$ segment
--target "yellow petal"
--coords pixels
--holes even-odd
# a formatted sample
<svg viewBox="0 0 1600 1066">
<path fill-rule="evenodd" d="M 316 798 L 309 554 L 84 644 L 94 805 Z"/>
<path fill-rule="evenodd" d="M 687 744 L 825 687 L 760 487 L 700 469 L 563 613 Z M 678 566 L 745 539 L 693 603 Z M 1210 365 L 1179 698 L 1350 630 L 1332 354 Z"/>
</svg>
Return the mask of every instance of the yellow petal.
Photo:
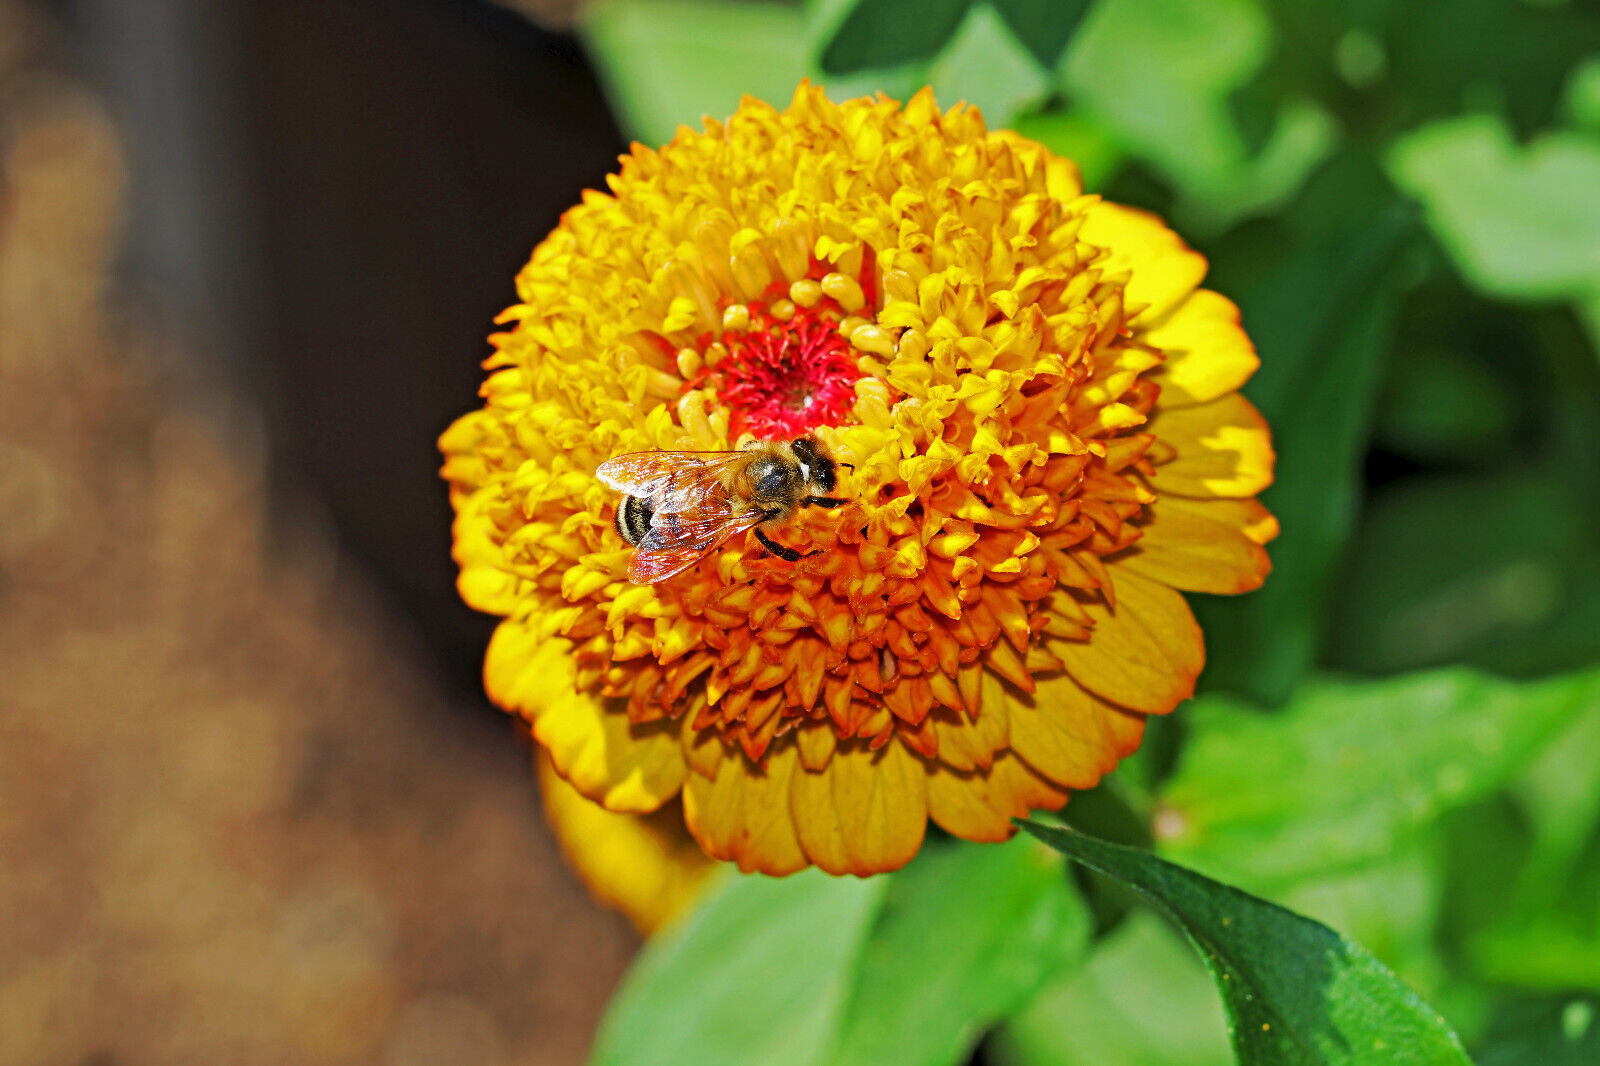
<svg viewBox="0 0 1600 1066">
<path fill-rule="evenodd" d="M 866 875 L 900 868 L 914 856 L 923 839 L 927 816 L 925 762 L 894 740 L 875 752 L 859 741 L 841 744 L 826 767 L 820 772 L 799 771 L 792 777 L 789 799 L 800 841 L 811 861 L 829 873 Z"/>
<path fill-rule="evenodd" d="M 1087 692 L 1071 676 L 1057 675 L 1040 680 L 1037 692 L 1031 698 L 1020 694 L 1011 707 L 1013 729 L 1012 750 L 1035 770 L 1061 786 L 1078 790 L 1091 788 L 1125 756 L 1136 750 L 1143 736 L 1145 716 L 1116 707 Z"/>
<path fill-rule="evenodd" d="M 680 791 L 686 772 L 677 722 L 665 719 L 639 726 L 629 722 L 619 700 L 613 710 L 600 697 L 576 691 L 570 641 L 555 637 L 539 643 L 528 625 L 508 620 L 500 624 L 491 639 L 485 662 L 485 683 L 492 701 L 527 718 L 535 739 L 549 751 L 556 770 L 586 796 L 614 811 L 646 813 L 654 810 Z"/>
<path fill-rule="evenodd" d="M 930 717 L 938 742 L 939 760 L 959 770 L 972 770 L 988 766 L 995 753 L 1006 748 L 1008 740 L 1007 709 L 1006 702 L 1011 689 L 987 671 L 982 671 L 982 693 L 980 710 L 975 721 L 960 707 L 936 706 Z"/>
<path fill-rule="evenodd" d="M 1180 592 L 1118 567 L 1115 573 L 1116 609 L 1110 611 L 1100 602 L 1084 605 L 1095 622 L 1089 641 L 1066 640 L 1052 643 L 1050 649 L 1061 658 L 1069 674 L 1091 692 L 1125 708 L 1150 713 L 1165 713 L 1191 694 L 1204 662 L 1203 636 Z"/>
<path fill-rule="evenodd" d="M 1204 257 L 1191 249 L 1155 215 L 1137 209 L 1102 201 L 1089 207 L 1080 234 L 1081 239 L 1106 251 L 1106 255 L 1095 263 L 1108 275 L 1131 272 L 1124 297 L 1135 322 L 1160 322 L 1199 286 L 1207 267 Z"/>
<path fill-rule="evenodd" d="M 718 743 L 722 751 L 713 776 L 709 779 L 697 773 L 689 776 L 683 791 L 685 822 L 708 855 L 738 863 L 740 870 L 780 876 L 795 872 L 807 866 L 788 807 L 789 780 L 798 772 L 797 745 L 780 742 L 770 747 L 759 769 L 740 753 Z"/>
<path fill-rule="evenodd" d="M 681 811 L 673 805 L 647 816 L 613 813 L 584 797 L 556 772 L 547 754 L 541 750 L 537 760 L 545 814 L 568 860 L 599 899 L 624 913 L 642 933 L 650 934 L 687 909 L 718 864 L 708 858 L 684 826 Z"/>
<path fill-rule="evenodd" d="M 1255 543 L 1265 545 L 1275 539 L 1279 532 L 1279 523 L 1263 504 L 1254 499 L 1200 498 L 1169 496 L 1162 499 L 1157 506 L 1191 513 L 1199 517 L 1237 529 Z"/>
<path fill-rule="evenodd" d="M 1254 495 L 1271 484 L 1274 459 L 1269 430 L 1264 419 L 1242 396 L 1232 394 L 1205 404 L 1168 410 L 1158 406 L 1149 426 L 1161 442 L 1175 450 L 1176 456 L 1156 466 L 1151 485 L 1157 492 L 1196 497 L 1245 497 Z"/>
<path fill-rule="evenodd" d="M 1148 377 L 1162 386 L 1161 401 L 1165 408 L 1210 401 L 1237 390 L 1255 371 L 1260 363 L 1253 345 L 1241 326 L 1239 311 L 1232 301 L 1212 291 L 1199 289 L 1182 302 L 1167 319 L 1145 333 L 1143 338 L 1163 351 L 1167 361 Z"/>
<path fill-rule="evenodd" d="M 516 577 L 503 568 L 503 551 L 490 537 L 494 527 L 485 510 L 496 492 L 487 489 L 475 492 L 458 502 L 458 513 L 453 526 L 454 545 L 452 554 L 460 569 L 457 586 L 464 601 L 475 610 L 503 616 L 511 613 L 515 606 Z"/>
<path fill-rule="evenodd" d="M 1066 800 L 1067 794 L 1030 770 L 1016 755 L 1008 752 L 996 758 L 987 771 L 965 773 L 937 765 L 928 776 L 928 812 L 935 822 L 948 832 L 969 840 L 994 842 L 1008 839 L 1015 829 L 1010 820 L 1038 809 L 1058 809 Z"/>
<path fill-rule="evenodd" d="M 1178 589 L 1219 594 L 1236 594 L 1259 587 L 1271 568 L 1266 550 L 1237 526 L 1218 520 L 1203 512 L 1179 505 L 1191 502 L 1182 497 L 1168 496 L 1147 509 L 1140 540 L 1113 563 L 1119 572 L 1126 569 Z"/>
</svg>

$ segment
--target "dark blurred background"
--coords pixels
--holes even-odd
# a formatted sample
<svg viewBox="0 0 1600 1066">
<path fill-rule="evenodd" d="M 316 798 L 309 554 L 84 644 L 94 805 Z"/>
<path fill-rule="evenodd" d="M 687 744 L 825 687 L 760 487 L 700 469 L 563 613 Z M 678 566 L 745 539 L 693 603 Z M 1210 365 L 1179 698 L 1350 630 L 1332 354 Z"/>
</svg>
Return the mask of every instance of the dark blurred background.
<svg viewBox="0 0 1600 1066">
<path fill-rule="evenodd" d="M 263 409 L 275 489 L 326 513 L 341 545 L 364 566 L 439 655 L 453 683 L 474 693 L 489 621 L 464 608 L 453 590 L 449 526 L 432 440 L 451 419 L 474 406 L 492 318 L 515 299 L 511 280 L 532 249 L 584 187 L 600 184 L 624 146 L 575 39 L 560 29 L 560 8 L 545 11 L 550 29 L 513 10 L 478 0 L 295 0 L 266 4 L 229 0 L 81 0 L 55 3 L 76 62 L 104 95 L 128 142 L 132 216 L 122 274 L 138 294 L 206 350 L 205 368 Z"/>
<path fill-rule="evenodd" d="M 605 1001 L 638 941 L 624 921 L 591 903 L 543 826 L 528 744 L 482 694 L 479 666 L 492 622 L 461 606 L 453 588 L 448 505 L 433 440 L 452 418 L 474 407 L 493 316 L 514 300 L 513 275 L 562 210 L 613 167 L 620 139 L 557 4 L 542 24 L 495 4 L 438 0 L 75 0 L 0 0 L 0 663 L 0 1061 L 12 1066 L 222 1063 L 547 1064 L 581 1062 Z"/>
</svg>

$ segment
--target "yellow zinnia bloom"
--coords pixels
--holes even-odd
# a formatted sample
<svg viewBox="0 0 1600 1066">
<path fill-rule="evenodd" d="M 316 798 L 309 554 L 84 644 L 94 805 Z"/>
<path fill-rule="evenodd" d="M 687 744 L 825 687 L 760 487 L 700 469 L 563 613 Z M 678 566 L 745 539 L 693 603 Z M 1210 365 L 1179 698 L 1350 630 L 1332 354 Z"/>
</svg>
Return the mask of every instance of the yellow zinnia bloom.
<svg viewBox="0 0 1600 1066">
<path fill-rule="evenodd" d="M 928 818 L 965 839 L 1002 840 L 1029 809 L 1058 807 L 1139 746 L 1146 715 L 1165 713 L 1190 694 L 1203 662 L 1202 636 L 1179 590 L 1238 593 L 1262 582 L 1275 520 L 1252 498 L 1272 480 L 1269 429 L 1237 391 L 1258 363 L 1232 302 L 1198 287 L 1206 262 L 1152 216 L 1083 195 L 1075 166 L 1013 132 L 990 132 L 973 108 L 940 111 L 926 90 L 904 106 L 882 97 L 835 104 L 804 84 L 786 111 L 749 98 L 728 122 L 681 133 L 659 152 L 635 144 L 605 193 L 587 192 L 523 268 L 476 410 L 443 434 L 462 596 L 475 607 L 504 617 L 489 645 L 484 675 L 491 698 L 527 719 L 556 772 L 590 800 L 614 812 L 649 813 L 680 794 L 688 828 L 710 856 L 776 875 L 814 865 L 862 875 L 900 867 L 918 851 Z M 841 464 L 838 509 L 806 508 L 776 535 L 809 556 L 787 563 L 740 534 L 679 575 L 644 587 L 626 580 L 630 548 L 612 528 L 618 497 L 593 477 L 604 460 L 638 450 L 727 450 L 749 437 L 784 438 L 814 435 Z"/>
</svg>

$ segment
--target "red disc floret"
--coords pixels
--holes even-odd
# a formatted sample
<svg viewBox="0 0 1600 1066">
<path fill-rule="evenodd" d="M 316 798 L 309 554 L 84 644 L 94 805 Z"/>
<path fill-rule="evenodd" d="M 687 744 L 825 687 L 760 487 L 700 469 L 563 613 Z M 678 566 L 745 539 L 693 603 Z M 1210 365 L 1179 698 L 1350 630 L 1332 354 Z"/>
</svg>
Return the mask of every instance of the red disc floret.
<svg viewBox="0 0 1600 1066">
<path fill-rule="evenodd" d="M 860 376 L 854 350 L 838 331 L 839 313 L 828 300 L 813 308 L 798 308 L 786 319 L 772 315 L 770 305 L 751 303 L 748 329 L 723 332 L 719 341 L 727 353 L 685 387 L 710 385 L 729 412 L 731 430 L 736 435 L 747 431 L 761 439 L 791 439 L 819 426 L 836 426 L 845 420 L 855 399 L 853 384 Z"/>
</svg>

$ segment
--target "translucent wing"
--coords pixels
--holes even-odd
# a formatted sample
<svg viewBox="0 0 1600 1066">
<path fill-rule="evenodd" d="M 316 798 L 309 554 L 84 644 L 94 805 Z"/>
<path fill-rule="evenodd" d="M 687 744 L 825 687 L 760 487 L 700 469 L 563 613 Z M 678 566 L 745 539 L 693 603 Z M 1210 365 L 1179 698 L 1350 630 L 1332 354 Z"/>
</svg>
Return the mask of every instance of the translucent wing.
<svg viewBox="0 0 1600 1066">
<path fill-rule="evenodd" d="M 699 497 L 720 488 L 723 472 L 740 460 L 748 460 L 748 454 L 741 452 L 703 452 L 657 451 L 625 454 L 606 461 L 596 469 L 596 477 L 614 490 L 649 500 L 654 511 L 676 512 L 692 508 Z"/>
<path fill-rule="evenodd" d="M 753 527 L 763 518 L 759 511 L 751 510 L 735 513 L 719 482 L 711 494 L 694 508 L 680 512 L 658 511 L 652 516 L 652 527 L 636 548 L 630 563 L 629 578 L 636 583 L 653 583 L 674 575 L 688 568 L 730 537 Z"/>
</svg>

